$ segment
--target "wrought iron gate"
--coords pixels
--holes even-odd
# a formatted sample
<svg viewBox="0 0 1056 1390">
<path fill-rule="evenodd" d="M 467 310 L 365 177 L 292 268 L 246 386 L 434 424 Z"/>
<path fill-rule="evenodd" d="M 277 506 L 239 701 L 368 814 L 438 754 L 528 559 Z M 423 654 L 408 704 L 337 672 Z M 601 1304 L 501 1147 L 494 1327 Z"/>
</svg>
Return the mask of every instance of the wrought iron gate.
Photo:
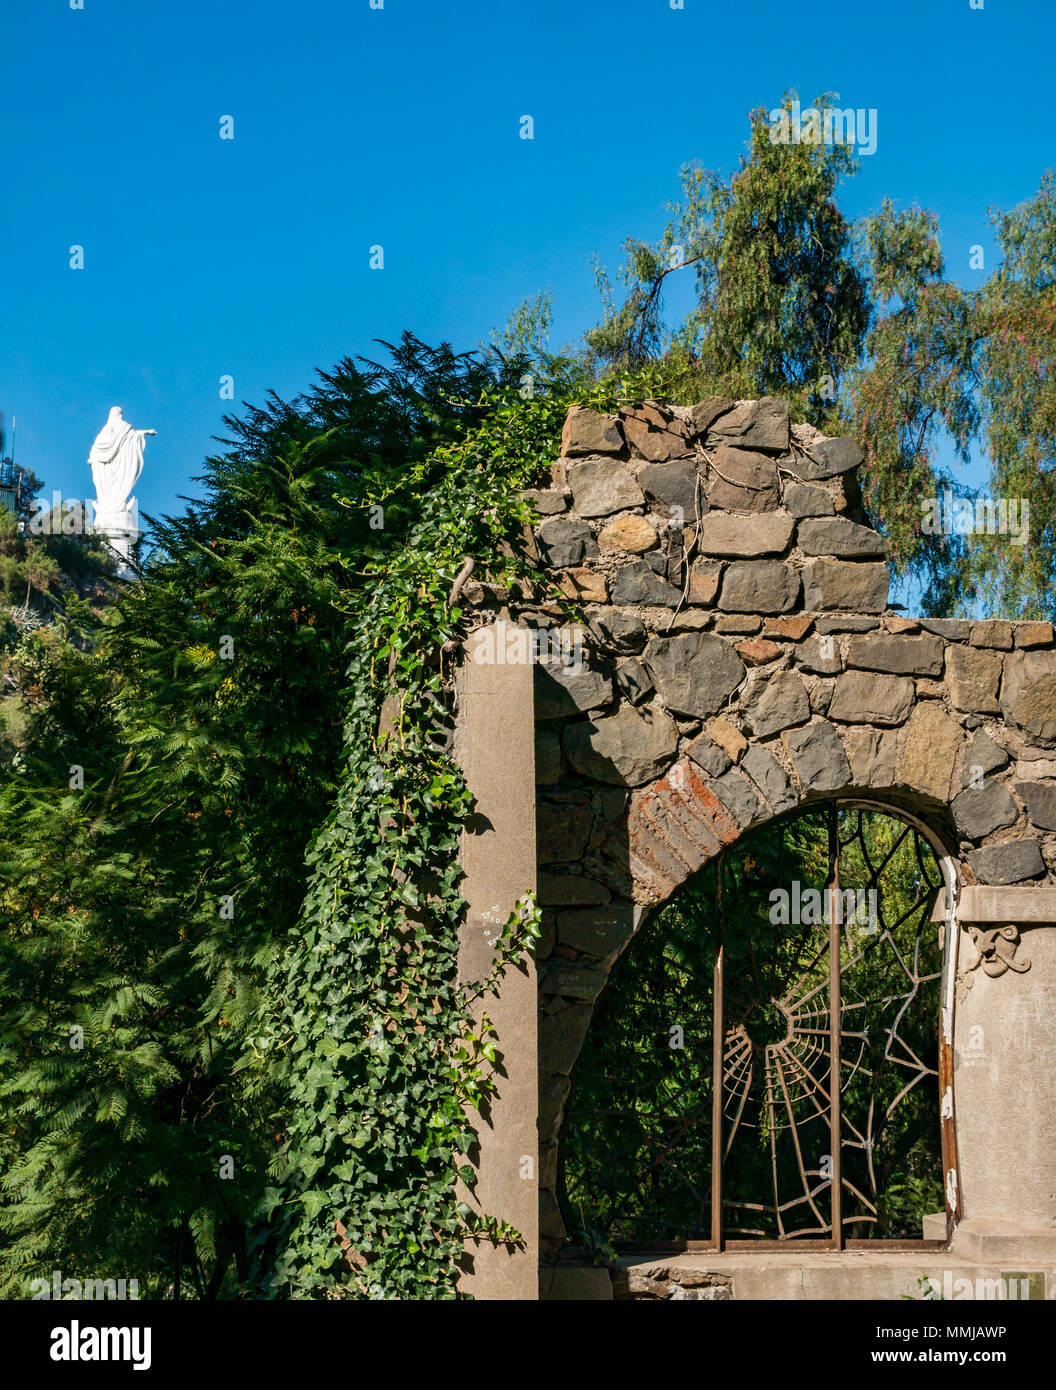
<svg viewBox="0 0 1056 1390">
<path fill-rule="evenodd" d="M 609 1235 L 621 1242 L 658 1247 L 679 1236 L 684 1247 L 710 1248 L 795 1239 L 834 1249 L 889 1229 L 899 1200 L 942 1206 L 943 1161 L 936 1150 L 952 1145 L 952 1117 L 940 1118 L 940 1071 L 949 1067 L 939 1026 L 944 944 L 930 914 L 942 877 L 932 849 L 916 826 L 882 815 L 890 829 L 878 836 L 874 809 L 845 802 L 821 810 L 818 843 L 828 849 L 824 885 L 814 890 L 791 884 L 773 926 L 731 936 L 725 895 L 736 890 L 721 870 L 714 877 L 714 910 L 703 919 L 709 947 L 679 979 L 700 983 L 710 956 L 711 990 L 694 1015 L 695 1068 L 683 1067 L 680 1089 L 678 1056 L 660 1059 L 663 1087 L 622 1086 L 600 1122 L 605 1094 L 596 1068 L 614 1064 L 585 1050 L 571 1097 L 564 1169 L 569 1207 L 629 1190 L 620 1163 L 636 1163 L 644 1175 L 631 1203 L 609 1202 Z M 683 1192 L 688 1217 L 679 1232 L 646 1219 L 651 1194 L 668 1194 L 673 1184 Z M 607 1137 L 569 1173 L 568 1146 L 600 1125 Z M 623 1132 L 639 1137 L 623 1152 Z"/>
</svg>

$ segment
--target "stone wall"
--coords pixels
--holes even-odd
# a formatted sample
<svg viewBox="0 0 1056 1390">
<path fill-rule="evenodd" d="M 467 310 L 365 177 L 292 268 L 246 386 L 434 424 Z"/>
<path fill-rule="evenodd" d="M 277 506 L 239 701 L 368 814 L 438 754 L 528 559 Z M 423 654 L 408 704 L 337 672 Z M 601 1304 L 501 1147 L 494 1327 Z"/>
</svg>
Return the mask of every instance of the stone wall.
<svg viewBox="0 0 1056 1390">
<path fill-rule="evenodd" d="M 838 794 L 912 812 L 960 863 L 966 884 L 1056 883 L 1056 651 L 1051 624 L 911 619 L 889 609 L 885 540 L 863 523 L 856 472 L 863 456 L 852 438 L 830 439 L 790 420 L 780 399 L 741 402 L 712 398 L 692 407 L 646 406 L 614 417 L 578 408 L 569 412 L 550 484 L 527 494 L 540 515 L 528 544 L 585 616 L 583 665 L 538 664 L 535 673 L 539 891 L 547 929 L 540 953 L 540 1166 L 543 1248 L 553 1250 L 563 1234 L 553 1195 L 557 1135 L 574 1062 L 608 972 L 649 908 L 664 902 L 712 855 L 753 826 Z M 576 637 L 557 604 L 476 584 L 465 591 L 485 623 L 493 613 L 530 627 L 561 628 L 568 652 Z"/>
</svg>

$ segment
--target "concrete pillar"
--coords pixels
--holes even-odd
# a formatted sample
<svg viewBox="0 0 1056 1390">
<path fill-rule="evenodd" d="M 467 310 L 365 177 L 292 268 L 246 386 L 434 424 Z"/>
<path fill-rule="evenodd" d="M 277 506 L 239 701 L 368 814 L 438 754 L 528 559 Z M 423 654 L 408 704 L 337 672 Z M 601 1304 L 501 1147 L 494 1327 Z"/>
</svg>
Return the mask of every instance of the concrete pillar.
<svg viewBox="0 0 1056 1390">
<path fill-rule="evenodd" d="M 954 1094 L 962 1215 L 953 1248 L 967 1251 L 969 1242 L 980 1246 L 975 1254 L 1000 1253 L 992 1243 L 1045 1257 L 1050 1245 L 1056 1257 L 1056 1146 L 1053 1142 L 1053 1097 L 1056 1093 L 1056 888 L 965 888 L 957 910 L 960 927 L 958 989 L 954 1033 Z"/>
<path fill-rule="evenodd" d="M 138 526 L 138 503 L 136 498 L 131 498 L 123 507 L 111 512 L 95 510 L 92 526 L 94 534 L 103 540 L 117 555 L 119 562 L 117 573 L 121 579 L 135 578 L 129 563 L 142 534 Z"/>
<path fill-rule="evenodd" d="M 501 623 L 479 630 L 468 643 L 459 682 L 455 752 L 475 799 L 475 816 L 461 843 L 460 859 L 465 876 L 461 887 L 469 908 L 460 933 L 458 969 L 461 980 L 483 979 L 491 968 L 495 939 L 516 904 L 536 881 L 533 669 L 527 630 Z M 484 1116 L 472 1113 L 480 1144 L 471 1158 L 479 1176 L 473 1193 L 461 1194 L 476 1210 L 511 1223 L 524 1237 L 524 1246 L 512 1248 L 481 1241 L 470 1241 L 459 1286 L 478 1300 L 538 1299 L 538 1048 L 536 967 L 533 960 L 520 969 L 507 971 L 496 993 L 480 1001 L 498 1035 L 497 1048 L 502 1057 L 497 1092 Z"/>
</svg>

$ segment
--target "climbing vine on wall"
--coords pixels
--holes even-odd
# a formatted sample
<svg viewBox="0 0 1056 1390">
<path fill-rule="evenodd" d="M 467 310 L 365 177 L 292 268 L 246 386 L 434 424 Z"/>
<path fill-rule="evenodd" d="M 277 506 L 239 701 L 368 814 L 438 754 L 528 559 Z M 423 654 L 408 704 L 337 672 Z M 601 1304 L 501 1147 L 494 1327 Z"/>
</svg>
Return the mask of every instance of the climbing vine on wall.
<svg viewBox="0 0 1056 1390">
<path fill-rule="evenodd" d="M 520 1237 L 496 1213 L 480 1219 L 458 1197 L 456 1178 L 472 1187 L 473 1171 L 463 1157 L 474 1141 L 470 1116 L 491 1091 L 496 1052 L 486 1013 L 475 1023 L 473 1005 L 490 983 L 458 984 L 455 973 L 459 924 L 465 907 L 459 888 L 458 839 L 471 802 L 449 750 L 445 661 L 462 633 L 463 612 L 450 599 L 453 580 L 469 557 L 491 578 L 528 573 L 530 565 L 504 542 L 528 518 L 518 490 L 537 481 L 553 460 L 569 396 L 542 392 L 498 401 L 485 424 L 460 442 L 444 445 L 417 469 L 408 490 L 421 489 L 420 512 L 401 549 L 372 558 L 351 609 L 344 775 L 334 807 L 310 854 L 311 878 L 299 929 L 272 974 L 267 1013 L 254 1052 L 283 1076 L 289 1103 L 266 1207 L 270 1220 L 257 1252 L 260 1280 L 274 1296 L 455 1297 L 458 1259 L 467 1234 L 514 1242 Z M 496 975 L 529 948 L 538 931 L 537 911 L 529 894 L 508 923 L 495 959 Z M 601 383 L 576 392 L 576 401 L 603 409 L 656 392 L 661 384 L 644 375 L 631 381 Z M 367 481 L 356 505 L 385 507 L 389 495 Z"/>
</svg>

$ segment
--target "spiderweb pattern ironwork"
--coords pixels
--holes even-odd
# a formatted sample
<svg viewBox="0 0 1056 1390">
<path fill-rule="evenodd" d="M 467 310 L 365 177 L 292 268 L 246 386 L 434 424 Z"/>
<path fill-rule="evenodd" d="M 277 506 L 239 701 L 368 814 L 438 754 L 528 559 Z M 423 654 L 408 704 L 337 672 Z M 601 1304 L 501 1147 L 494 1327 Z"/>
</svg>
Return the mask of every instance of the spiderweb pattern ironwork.
<svg viewBox="0 0 1056 1390">
<path fill-rule="evenodd" d="M 844 1195 L 842 1225 L 845 1232 L 864 1236 L 877 1222 L 881 1188 L 889 1167 L 890 1127 L 900 1103 L 921 1083 L 937 1083 L 937 993 L 941 972 L 941 950 L 929 915 L 941 877 L 930 848 L 916 829 L 900 823 L 878 859 L 866 829 L 871 812 L 852 807 L 840 815 L 837 866 L 823 901 L 825 917 L 835 916 L 840 927 L 840 1179 Z M 833 1164 L 830 1126 L 832 1071 L 830 1014 L 829 923 L 823 920 L 789 952 L 785 940 L 761 963 L 752 951 L 752 974 L 727 996 L 723 1077 L 725 1226 L 728 1235 L 784 1238 L 832 1235 L 830 1198 Z M 788 1022 L 784 1037 L 752 1042 L 752 1019 L 776 1008 Z M 760 1198 L 758 1163 L 738 1163 L 744 1143 L 765 1147 L 769 1158 L 770 1200 Z M 912 892 L 885 893 L 884 876 L 896 864 L 905 880 L 907 851 L 915 870 Z M 927 993 L 924 1030 L 914 1005 Z M 748 1180 L 753 1197 L 740 1196 Z M 902 1030 L 911 1017 L 913 1030 Z"/>
<path fill-rule="evenodd" d="M 674 902 L 680 932 L 663 939 L 663 916 L 647 925 L 640 970 L 625 958 L 603 996 L 574 1080 L 561 1164 L 566 1225 L 637 1243 L 676 1239 L 709 1241 L 719 1228 L 711 1207 L 714 1157 L 721 1160 L 722 1235 L 729 1238 L 833 1238 L 834 1176 L 839 1178 L 841 1235 L 920 1236 L 919 1215 L 942 1206 L 937 1073 L 941 943 L 929 915 L 942 877 L 931 848 L 914 827 L 875 811 L 846 804 L 803 816 L 829 844 L 829 869 L 818 868 L 819 897 L 839 923 L 835 937 L 823 911 L 775 929 L 753 908 L 751 928 L 726 944 L 719 1110 L 714 1111 L 712 969 L 723 938 L 719 908 L 707 897 Z M 840 1074 L 838 1150 L 832 1153 L 832 999 L 838 999 Z M 684 1024 L 684 1045 L 668 1046 L 671 1020 Z M 722 1143 L 713 1149 L 712 1115 L 722 1110 Z M 840 967 L 833 982 L 834 951 Z"/>
</svg>

